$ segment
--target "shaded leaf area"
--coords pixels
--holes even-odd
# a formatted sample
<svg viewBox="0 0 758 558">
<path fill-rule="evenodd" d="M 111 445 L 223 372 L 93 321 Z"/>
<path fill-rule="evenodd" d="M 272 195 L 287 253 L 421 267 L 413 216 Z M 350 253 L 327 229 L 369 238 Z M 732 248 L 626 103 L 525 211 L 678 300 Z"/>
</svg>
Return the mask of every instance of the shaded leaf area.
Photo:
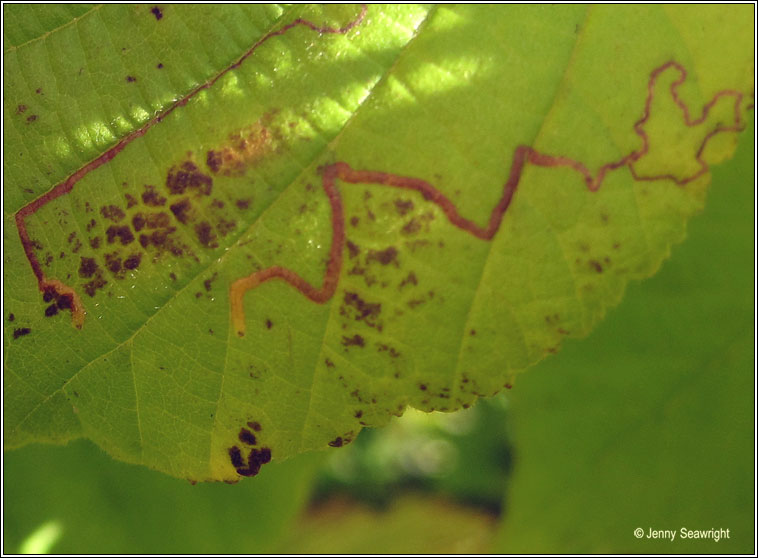
<svg viewBox="0 0 758 558">
<path fill-rule="evenodd" d="M 364 426 L 380 426 L 410 405 L 422 410 L 454 411 L 511 384 L 517 373 L 558 349 L 564 337 L 584 335 L 621 296 L 627 280 L 651 275 L 684 232 L 686 218 L 701 207 L 708 176 L 701 166 L 729 157 L 743 118 L 752 72 L 748 46 L 753 30 L 738 10 L 632 7 L 614 10 L 606 7 L 371 6 L 362 19 L 357 6 L 250 7 L 243 24 L 236 7 L 215 11 L 209 31 L 188 25 L 208 12 L 166 8 L 159 19 L 144 6 L 125 8 L 148 37 L 172 37 L 171 25 L 183 27 L 172 46 L 149 43 L 117 73 L 91 62 L 100 81 L 79 114 L 61 114 L 62 100 L 28 123 L 29 110 L 18 111 L 33 79 L 22 64 L 7 70 L 6 80 L 15 84 L 5 106 L 12 160 L 6 157 L 6 179 L 18 185 L 5 194 L 6 211 L 26 207 L 26 215 L 5 213 L 5 304 L 15 316 L 6 320 L 6 446 L 87 436 L 116 457 L 194 480 L 234 480 L 303 451 L 347 445 Z M 39 79 L 59 80 L 66 95 L 81 93 L 76 63 L 40 70 Z M 198 63 L 167 78 L 153 77 L 164 54 L 203 53 Z M 55 184 L 74 185 L 70 193 L 23 206 Z M 65 27 L 92 40 L 118 26 L 105 22 L 105 28 Z M 489 215 L 504 218 L 479 235 Z M 74 40 L 62 30 L 44 41 Z M 119 42 L 100 56 L 119 57 Z M 81 176 L 58 182 L 81 166 Z M 22 247 L 15 230 L 30 234 Z M 242 279 L 237 299 L 228 293 Z M 35 127 L 50 119 L 58 128 Z"/>
<path fill-rule="evenodd" d="M 135 466 L 115 462 L 88 441 L 77 441 L 66 447 L 57 447 L 34 445 L 7 454 L 4 459 L 4 506 L 13 512 L 3 514 L 4 552 L 17 553 L 21 543 L 42 524 L 58 525 L 59 536 L 49 551 L 61 554 L 97 553 L 101 554 L 272 553 L 306 501 L 313 476 L 324 457 L 323 453 L 303 456 L 261 471 L 260 482 L 248 482 L 233 486 L 220 483 L 195 485 Z"/>
<path fill-rule="evenodd" d="M 515 469 L 508 494 L 498 550 L 504 552 L 647 553 L 751 553 L 754 545 L 754 459 L 755 455 L 754 394 L 754 188 L 752 127 L 743 140 L 734 161 L 714 170 L 714 184 L 705 213 L 691 220 L 686 244 L 676 249 L 658 277 L 632 287 L 621 307 L 611 313 L 604 327 L 583 343 L 567 345 L 559 357 L 540 365 L 511 392 L 511 428 L 516 448 Z M 730 530 L 721 540 L 682 538 L 682 527 L 689 531 Z M 676 530 L 676 540 L 648 538 L 650 530 Z M 638 540 L 632 532 L 641 527 L 645 536 Z"/>
</svg>

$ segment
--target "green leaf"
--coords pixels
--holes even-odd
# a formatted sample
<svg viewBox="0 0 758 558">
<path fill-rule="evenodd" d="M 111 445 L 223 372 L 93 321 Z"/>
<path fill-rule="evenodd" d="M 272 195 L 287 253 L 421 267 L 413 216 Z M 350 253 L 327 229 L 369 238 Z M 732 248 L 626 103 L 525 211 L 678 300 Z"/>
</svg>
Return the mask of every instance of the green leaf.
<svg viewBox="0 0 758 558">
<path fill-rule="evenodd" d="M 58 554 L 209 553 L 247 554 L 272 552 L 289 529 L 297 514 L 305 505 L 314 474 L 323 461 L 324 453 L 304 455 L 261 470 L 259 481 L 230 486 L 222 483 L 194 485 L 144 468 L 113 461 L 89 442 L 80 439 L 66 447 L 31 445 L 7 454 L 4 461 L 4 474 L 14 481 L 5 483 L 3 501 L 9 512 L 3 516 L 4 550 L 9 553 L 18 552 L 40 526 L 51 525 L 56 527 L 57 536 L 49 550 Z"/>
<path fill-rule="evenodd" d="M 745 118 L 752 77 L 750 8 L 463 6 L 177 6 L 117 5 L 42 20 L 36 11 L 9 11 L 21 31 L 5 37 L 5 393 L 5 447 L 89 437 L 114 457 L 194 480 L 235 480 L 269 461 L 349 442 L 363 426 L 380 426 L 407 407 L 453 411 L 512 383 L 516 374 L 557 349 L 565 336 L 583 336 L 621 297 L 627 280 L 651 275 L 684 234 L 686 218 L 702 207 L 709 165 L 730 156 Z"/>
<path fill-rule="evenodd" d="M 714 187 L 704 215 L 693 218 L 685 245 L 678 247 L 659 275 L 644 284 L 633 286 L 619 309 L 612 312 L 604 326 L 582 343 L 570 343 L 556 359 L 542 363 L 511 392 L 511 427 L 516 448 L 515 471 L 505 503 L 507 507 L 497 552 L 735 554 L 752 552 L 754 544 L 754 333 L 754 138 L 752 125 L 733 162 L 714 170 Z M 647 538 L 651 529 L 676 531 L 675 540 Z M 709 538 L 682 538 L 682 527 L 687 533 L 701 531 Z M 641 540 L 633 536 L 636 528 L 644 529 Z M 717 541 L 708 532 L 712 529 L 722 537 Z"/>
</svg>

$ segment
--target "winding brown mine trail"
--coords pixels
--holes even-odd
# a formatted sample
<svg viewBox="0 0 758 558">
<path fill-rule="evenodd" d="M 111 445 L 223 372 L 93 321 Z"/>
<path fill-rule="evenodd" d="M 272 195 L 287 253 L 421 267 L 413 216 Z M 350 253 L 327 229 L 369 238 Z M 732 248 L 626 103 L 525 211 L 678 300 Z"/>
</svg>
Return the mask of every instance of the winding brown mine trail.
<svg viewBox="0 0 758 558">
<path fill-rule="evenodd" d="M 699 118 L 693 118 L 687 105 L 679 96 L 678 88 L 686 80 L 687 74 L 683 66 L 675 61 L 670 61 L 653 70 L 648 81 L 648 91 L 642 116 L 634 125 L 634 131 L 642 140 L 642 147 L 617 160 L 602 165 L 594 175 L 582 162 L 570 158 L 542 153 L 529 146 L 521 145 L 515 149 L 508 178 L 504 186 L 501 198 L 492 210 L 487 225 L 483 227 L 460 215 L 454 203 L 435 187 L 423 179 L 401 176 L 380 171 L 352 169 L 346 162 L 335 162 L 322 170 L 322 184 L 332 209 L 332 242 L 324 280 L 319 289 L 306 281 L 293 270 L 279 266 L 273 266 L 253 273 L 234 282 L 230 287 L 231 322 L 240 337 L 245 335 L 244 293 L 271 279 L 283 279 L 313 302 L 323 303 L 331 299 L 336 290 L 342 266 L 342 258 L 345 239 L 345 225 L 341 195 L 336 185 L 336 179 L 353 184 L 373 184 L 417 191 L 428 201 L 439 206 L 453 225 L 482 240 L 489 241 L 496 234 L 511 203 L 527 163 L 541 167 L 569 167 L 582 176 L 589 191 L 593 192 L 598 190 L 609 172 L 626 166 L 636 181 L 672 180 L 680 186 L 693 181 L 708 171 L 708 164 L 701 158 L 708 141 L 718 133 L 739 131 L 743 127 L 740 107 L 744 94 L 734 90 L 721 90 L 705 105 Z M 632 165 L 649 152 L 649 139 L 643 127 L 649 118 L 657 80 L 669 68 L 677 69 L 680 77 L 669 86 L 674 103 L 681 109 L 684 123 L 691 128 L 704 122 L 713 106 L 723 97 L 734 97 L 734 124 L 726 126 L 720 124 L 706 135 L 694 156 L 701 168 L 695 173 L 683 178 L 668 174 L 646 176 L 637 173 Z"/>
<path fill-rule="evenodd" d="M 739 131 L 743 126 L 741 115 L 742 93 L 735 90 L 721 90 L 704 106 L 699 117 L 693 118 L 687 105 L 679 96 L 678 88 L 687 78 L 686 70 L 678 62 L 670 61 L 653 70 L 648 81 L 648 91 L 642 116 L 633 126 L 633 131 L 643 140 L 640 148 L 615 161 L 604 164 L 593 174 L 582 162 L 566 157 L 542 153 L 529 146 L 519 145 L 513 153 L 510 171 L 500 199 L 492 210 L 487 223 L 484 227 L 460 215 L 454 203 L 433 185 L 423 179 L 401 176 L 381 171 L 352 169 L 347 162 L 337 162 L 322 168 L 322 185 L 331 207 L 332 243 L 323 283 L 320 287 L 313 286 L 291 269 L 274 266 L 255 272 L 232 283 L 230 287 L 231 323 L 240 337 L 245 334 L 244 294 L 271 279 L 283 279 L 313 302 L 324 303 L 334 295 L 340 277 L 345 239 L 345 224 L 341 194 L 336 184 L 337 180 L 352 184 L 372 184 L 417 191 L 428 201 L 437 205 L 453 225 L 478 238 L 489 242 L 496 234 L 511 203 L 526 164 L 542 167 L 568 167 L 582 176 L 589 191 L 596 192 L 609 172 L 626 167 L 636 181 L 670 180 L 682 186 L 707 172 L 708 166 L 701 156 L 709 140 L 719 133 Z M 212 86 L 228 72 L 237 68 L 263 43 L 298 26 L 304 26 L 320 34 L 345 34 L 365 20 L 366 5 L 354 20 L 340 28 L 323 27 L 299 18 L 263 36 L 236 61 L 205 84 L 200 85 L 174 104 L 125 137 L 113 147 L 75 172 L 48 192 L 18 210 L 15 216 L 19 236 L 25 253 L 46 301 L 55 298 L 59 300 L 59 307 L 71 309 L 73 325 L 81 329 L 86 313 L 79 295 L 73 289 L 55 278 L 46 277 L 34 251 L 34 244 L 26 227 L 26 219 L 47 204 L 71 191 L 79 180 L 117 156 L 125 147 L 178 108 L 184 106 L 199 92 Z M 734 101 L 734 121 L 730 126 L 719 124 L 705 136 L 694 157 L 701 168 L 689 177 L 678 178 L 671 174 L 649 176 L 637 174 L 633 164 L 649 152 L 649 139 L 643 127 L 649 119 L 657 80 L 668 69 L 676 70 L 680 77 L 669 86 L 671 97 L 682 113 L 683 122 L 690 127 L 698 126 L 705 121 L 713 106 L 723 97 L 732 97 Z"/>
</svg>

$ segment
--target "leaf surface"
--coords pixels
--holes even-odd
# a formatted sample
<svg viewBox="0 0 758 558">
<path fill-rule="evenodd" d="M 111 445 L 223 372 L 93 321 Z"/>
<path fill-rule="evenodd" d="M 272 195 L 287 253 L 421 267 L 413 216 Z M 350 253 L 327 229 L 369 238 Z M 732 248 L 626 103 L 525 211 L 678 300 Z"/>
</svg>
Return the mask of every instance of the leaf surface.
<svg viewBox="0 0 758 558">
<path fill-rule="evenodd" d="M 118 6 L 99 7 L 66 24 L 41 23 L 22 36 L 6 36 L 5 161 L 4 218 L 6 447 L 88 436 L 113 456 L 194 480 L 234 480 L 254 473 L 269 460 L 350 442 L 363 426 L 379 426 L 409 406 L 453 411 L 511 384 L 516 374 L 556 350 L 565 336 L 583 336 L 621 296 L 627 280 L 651 275 L 684 233 L 686 218 L 702 207 L 710 164 L 730 156 L 752 98 L 751 22 L 746 8 L 418 6 L 173 6 Z"/>
</svg>

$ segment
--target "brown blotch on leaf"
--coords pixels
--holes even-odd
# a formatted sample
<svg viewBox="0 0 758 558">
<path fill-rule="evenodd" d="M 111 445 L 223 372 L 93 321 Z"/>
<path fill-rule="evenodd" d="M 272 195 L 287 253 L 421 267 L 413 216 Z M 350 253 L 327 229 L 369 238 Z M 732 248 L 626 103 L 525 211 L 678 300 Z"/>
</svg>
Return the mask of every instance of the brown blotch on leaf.
<svg viewBox="0 0 758 558">
<path fill-rule="evenodd" d="M 406 278 L 404 278 L 398 286 L 398 289 L 402 289 L 405 285 L 418 285 L 418 280 L 414 272 L 413 271 L 409 272 L 409 273 Z"/>
<path fill-rule="evenodd" d="M 56 304 L 52 304 L 46 308 L 45 311 L 45 316 L 47 317 L 51 317 L 57 314 L 59 309 L 58 308 Z"/>
<path fill-rule="evenodd" d="M 384 250 L 378 251 L 370 250 L 366 258 L 366 262 L 367 264 L 373 261 L 377 261 L 382 265 L 394 264 L 396 268 L 400 266 L 397 260 L 397 255 L 398 253 L 396 247 L 390 246 Z"/>
<path fill-rule="evenodd" d="M 168 228 L 171 222 L 170 218 L 168 214 L 164 212 L 159 212 L 157 213 L 152 213 L 148 214 L 145 221 L 147 228 L 152 229 Z"/>
<path fill-rule="evenodd" d="M 8 321 L 11 322 L 15 321 L 15 315 L 12 313 L 11 312 L 8 316 Z"/>
<path fill-rule="evenodd" d="M 171 168 L 167 176 L 166 185 L 171 194 L 176 195 L 184 194 L 187 189 L 191 189 L 202 195 L 210 195 L 212 190 L 213 182 L 210 177 L 200 172 L 195 164 L 190 161 L 185 161 L 178 167 L 175 166 Z"/>
<path fill-rule="evenodd" d="M 186 224 L 190 221 L 194 220 L 194 214 L 191 202 L 188 198 L 185 198 L 170 206 L 171 211 L 179 222 L 183 224 Z"/>
<path fill-rule="evenodd" d="M 101 272 L 99 270 L 93 279 L 87 283 L 83 285 L 85 293 L 91 297 L 95 296 L 97 290 L 105 286 L 107 282 L 102 276 Z"/>
<path fill-rule="evenodd" d="M 324 362 L 328 369 L 329 368 L 334 368 L 335 366 L 335 365 L 330 359 L 326 358 Z"/>
<path fill-rule="evenodd" d="M 138 202 L 136 198 L 132 195 L 127 193 L 126 195 L 125 193 L 125 197 L 127 204 L 126 208 L 129 209 L 134 206 L 138 204 Z"/>
<path fill-rule="evenodd" d="M 214 273 L 211 277 L 205 280 L 204 280 L 203 284 L 206 291 L 206 292 L 210 292 L 210 291 L 212 287 L 212 283 L 216 278 L 218 274 Z"/>
<path fill-rule="evenodd" d="M 120 257 L 118 252 L 113 252 L 105 255 L 105 260 L 106 266 L 112 274 L 120 275 L 122 268 Z"/>
<path fill-rule="evenodd" d="M 38 119 L 38 115 L 34 114 L 30 114 L 32 115 L 27 116 L 26 121 L 27 123 L 31 123 L 37 120 Z"/>
<path fill-rule="evenodd" d="M 350 240 L 345 241 L 349 252 L 349 256 L 351 259 L 357 256 L 360 252 L 360 248 Z"/>
<path fill-rule="evenodd" d="M 369 303 L 365 301 L 356 293 L 350 292 L 346 292 L 344 296 L 344 304 L 348 307 L 352 307 L 355 311 L 355 320 L 365 322 L 369 327 L 373 327 L 381 331 L 382 326 L 376 322 L 381 312 L 381 303 Z M 341 315 L 347 315 L 347 309 L 343 306 L 340 310 Z"/>
<path fill-rule="evenodd" d="M 136 81 L 136 78 L 130 75 L 127 75 L 125 79 L 126 79 L 126 81 L 131 83 Z"/>
<path fill-rule="evenodd" d="M 413 218 L 403 226 L 401 230 L 401 234 L 406 235 L 411 235 L 417 233 L 421 228 L 421 223 L 415 218 Z"/>
<path fill-rule="evenodd" d="M 118 207 L 114 205 L 109 205 L 101 207 L 100 212 L 103 217 L 110 220 L 114 222 L 118 222 L 122 220 L 125 216 L 124 211 Z"/>
<path fill-rule="evenodd" d="M 238 437 L 241 442 L 246 444 L 252 446 L 256 445 L 257 441 L 255 435 L 247 429 L 243 428 L 239 431 Z"/>
<path fill-rule="evenodd" d="M 89 242 L 90 246 L 94 249 L 98 249 L 100 247 L 101 239 L 101 238 L 96 236 L 96 237 L 90 239 Z"/>
<path fill-rule="evenodd" d="M 272 328 L 274 324 L 273 323 L 270 319 L 267 319 L 265 323 L 267 329 L 271 329 Z"/>
<path fill-rule="evenodd" d="M 238 208 L 242 210 L 245 210 L 249 208 L 250 203 L 251 199 L 238 199 L 235 203 Z"/>
<path fill-rule="evenodd" d="M 133 234 L 128 226 L 120 226 L 112 225 L 107 229 L 106 234 L 108 243 L 112 244 L 117 237 L 122 245 L 128 245 L 135 239 Z"/>
<path fill-rule="evenodd" d="M 328 443 L 329 447 L 336 447 L 334 448 L 342 447 L 343 443 L 344 443 L 342 437 L 338 437 Z"/>
<path fill-rule="evenodd" d="M 352 218 L 351 216 L 350 222 L 351 226 L 356 227 L 357 227 L 360 221 L 358 217 L 354 216 Z"/>
<path fill-rule="evenodd" d="M 86 227 L 86 231 L 89 232 L 97 225 L 97 222 L 93 219 L 92 219 L 87 223 Z"/>
<path fill-rule="evenodd" d="M 144 227 L 146 223 L 146 219 L 143 213 L 139 212 L 132 217 L 132 225 L 135 231 L 137 232 L 141 231 Z"/>
<path fill-rule="evenodd" d="M 397 199 L 393 202 L 398 213 L 402 216 L 406 215 L 406 214 L 414 209 L 414 203 L 410 200 Z"/>
<path fill-rule="evenodd" d="M 361 410 L 359 410 L 355 412 L 354 415 L 355 418 L 361 418 L 363 415 L 363 411 Z"/>
<path fill-rule="evenodd" d="M 83 278 L 89 278 L 97 271 L 98 267 L 96 262 L 94 258 L 85 257 L 81 257 L 80 266 L 78 272 L 79 276 Z M 46 302 L 50 302 L 47 299 Z M 52 298 L 49 299 L 52 300 Z"/>
<path fill-rule="evenodd" d="M 72 309 L 73 305 L 73 297 L 69 293 L 65 295 L 61 295 L 58 297 L 57 304 L 58 309 L 63 310 L 68 310 Z"/>
<path fill-rule="evenodd" d="M 240 449 L 236 445 L 228 449 L 231 462 L 235 469 L 243 468 L 244 463 Z"/>
<path fill-rule="evenodd" d="M 253 431 L 260 432 L 262 428 L 261 429 L 261 425 L 258 422 L 254 421 L 250 421 L 246 423 Z"/>
<path fill-rule="evenodd" d="M 599 273 L 603 273 L 603 268 L 599 261 L 593 260 L 589 260 L 588 262 L 595 272 Z"/>
<path fill-rule="evenodd" d="M 195 232 L 200 243 L 207 248 L 214 248 L 218 247 L 217 238 L 210 225 L 207 221 L 203 221 L 195 226 Z"/>
<path fill-rule="evenodd" d="M 342 345 L 346 347 L 355 346 L 364 347 L 365 341 L 362 336 L 356 334 L 352 337 L 342 336 Z"/>
<path fill-rule="evenodd" d="M 23 104 L 19 104 L 17 107 L 16 113 L 19 114 L 20 114 L 26 111 L 28 107 L 27 106 Z"/>
<path fill-rule="evenodd" d="M 154 16 L 156 20 L 158 20 L 162 19 L 163 15 L 162 10 L 158 7 L 152 7 L 151 12 Z"/>
<path fill-rule="evenodd" d="M 13 336 L 14 340 L 17 339 L 22 336 L 28 335 L 31 331 L 31 329 L 27 327 L 23 327 L 25 328 L 18 328 L 14 329 Z"/>
<path fill-rule="evenodd" d="M 167 200 L 157 192 L 154 186 L 150 185 L 145 185 L 145 189 L 141 196 L 142 200 L 145 205 L 155 207 L 164 206 Z"/>
</svg>

